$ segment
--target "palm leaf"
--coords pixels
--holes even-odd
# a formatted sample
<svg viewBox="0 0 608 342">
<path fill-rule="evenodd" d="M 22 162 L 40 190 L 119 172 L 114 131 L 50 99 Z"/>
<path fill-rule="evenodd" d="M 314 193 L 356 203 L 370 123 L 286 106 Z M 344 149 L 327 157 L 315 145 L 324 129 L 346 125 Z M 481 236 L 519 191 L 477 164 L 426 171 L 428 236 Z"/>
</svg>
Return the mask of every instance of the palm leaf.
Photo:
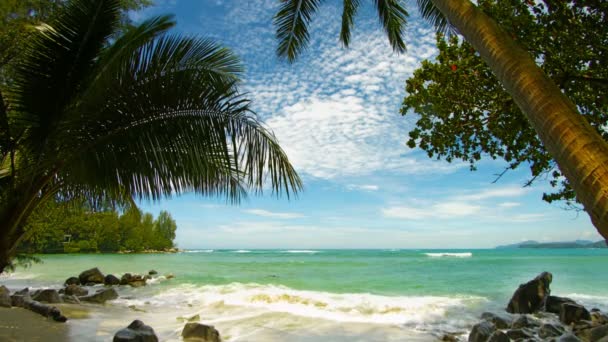
<svg viewBox="0 0 608 342">
<path fill-rule="evenodd" d="M 401 5 L 399 0 L 374 0 L 378 13 L 380 21 L 383 26 L 393 50 L 393 51 L 401 53 L 405 51 L 406 47 L 402 37 L 403 31 L 407 21 L 408 13 Z"/>
<path fill-rule="evenodd" d="M 342 23 L 340 35 L 340 41 L 343 43 L 344 47 L 348 47 L 350 43 L 351 30 L 353 25 L 354 20 L 358 7 L 360 3 L 360 0 L 343 0 L 343 6 Z"/>
<path fill-rule="evenodd" d="M 454 33 L 454 29 L 445 16 L 439 10 L 435 5 L 432 0 L 416 0 L 420 12 L 423 18 L 429 22 L 435 28 L 437 32 L 446 35 Z"/>
<path fill-rule="evenodd" d="M 279 41 L 277 52 L 278 57 L 287 58 L 288 62 L 293 62 L 298 55 L 306 48 L 309 38 L 308 27 L 311 21 L 311 17 L 317 9 L 321 1 L 319 0 L 281 0 L 282 4 L 278 12 L 274 18 L 274 24 L 276 28 L 276 37 Z"/>
</svg>

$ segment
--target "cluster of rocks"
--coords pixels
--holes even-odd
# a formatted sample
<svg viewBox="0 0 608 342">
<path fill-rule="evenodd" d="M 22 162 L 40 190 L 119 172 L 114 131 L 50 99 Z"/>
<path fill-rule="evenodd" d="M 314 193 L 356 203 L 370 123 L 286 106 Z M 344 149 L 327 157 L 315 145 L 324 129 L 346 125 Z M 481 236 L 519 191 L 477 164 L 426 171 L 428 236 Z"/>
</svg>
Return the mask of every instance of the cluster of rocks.
<svg viewBox="0 0 608 342">
<path fill-rule="evenodd" d="M 105 275 L 97 268 L 93 268 L 82 272 L 78 277 L 70 277 L 65 282 L 65 286 L 74 285 L 82 285 L 91 286 L 99 284 L 103 284 L 108 286 L 119 285 L 129 285 L 133 287 L 140 287 L 146 285 L 147 281 L 158 275 L 158 271 L 151 270 L 145 275 L 126 273 L 119 278 L 111 274 Z M 169 279 L 174 277 L 172 274 L 167 274 L 164 278 Z"/>
<path fill-rule="evenodd" d="M 61 301 L 56 291 L 54 293 L 46 290 L 39 290 L 30 293 L 29 289 L 24 289 L 11 294 L 8 288 L 4 286 L 0 286 L 0 307 L 19 307 L 30 310 L 45 317 L 49 317 L 58 322 L 66 322 L 67 318 L 63 315 L 62 315 L 60 310 L 54 306 L 43 304 L 48 299 L 58 302 Z"/>
<path fill-rule="evenodd" d="M 553 278 L 551 273 L 543 272 L 531 281 L 520 285 L 513 295 L 506 308 L 506 312 L 498 313 L 486 312 L 482 314 L 480 322 L 474 325 L 468 337 L 468 342 L 535 342 L 539 341 L 562 342 L 608 342 L 608 315 L 595 308 L 590 310 L 571 299 L 550 295 L 550 284 Z M 443 341 L 457 341 L 456 337 L 452 335 L 445 335 Z"/>
<path fill-rule="evenodd" d="M 114 335 L 113 342 L 158 342 L 158 338 L 155 333 L 152 327 L 145 324 L 139 320 L 135 320 L 126 328 L 120 330 Z M 219 332 L 212 326 L 203 324 L 196 322 L 187 322 L 182 331 L 182 338 L 186 341 L 215 342 L 220 342 L 221 338 Z"/>
</svg>

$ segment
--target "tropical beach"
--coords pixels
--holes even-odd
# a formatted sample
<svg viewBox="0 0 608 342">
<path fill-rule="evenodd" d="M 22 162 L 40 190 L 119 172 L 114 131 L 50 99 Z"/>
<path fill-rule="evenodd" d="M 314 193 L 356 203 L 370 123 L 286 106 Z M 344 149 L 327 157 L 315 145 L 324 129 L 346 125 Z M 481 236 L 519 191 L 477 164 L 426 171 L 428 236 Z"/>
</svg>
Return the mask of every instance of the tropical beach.
<svg viewBox="0 0 608 342">
<path fill-rule="evenodd" d="M 232 341 L 329 341 L 608 342 L 608 274 L 603 271 L 608 260 L 608 97 L 606 5 L 598 1 L 458 0 L 381 1 L 253 0 L 177 1 L 173 0 L 3 0 L 0 5 L 0 341 Z"/>
</svg>

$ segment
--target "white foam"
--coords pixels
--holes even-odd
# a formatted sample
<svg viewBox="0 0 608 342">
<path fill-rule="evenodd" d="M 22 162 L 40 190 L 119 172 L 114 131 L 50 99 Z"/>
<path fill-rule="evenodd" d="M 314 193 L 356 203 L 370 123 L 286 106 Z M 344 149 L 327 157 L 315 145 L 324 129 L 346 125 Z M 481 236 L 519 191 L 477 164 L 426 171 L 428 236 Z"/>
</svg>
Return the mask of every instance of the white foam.
<svg viewBox="0 0 608 342">
<path fill-rule="evenodd" d="M 184 253 L 212 253 L 215 251 L 212 249 L 208 249 L 204 250 L 185 250 Z"/>
<path fill-rule="evenodd" d="M 231 252 L 235 253 L 251 253 L 251 251 L 249 250 L 238 250 L 234 251 Z"/>
<path fill-rule="evenodd" d="M 284 251 L 281 251 L 286 253 L 303 254 L 312 254 L 319 253 L 319 251 L 313 250 L 288 250 Z"/>
<path fill-rule="evenodd" d="M 471 257 L 474 255 L 470 252 L 457 253 L 445 252 L 440 252 L 438 253 L 423 253 L 427 256 L 432 257 L 449 257 L 466 258 Z"/>
<path fill-rule="evenodd" d="M 588 308 L 593 308 L 595 307 L 600 309 L 603 311 L 608 311 L 608 296 L 603 296 L 591 295 L 576 293 L 572 293 L 564 296 L 565 297 L 573 299 L 575 301 L 580 303 L 584 305 Z"/>
<path fill-rule="evenodd" d="M 386 296 L 363 293 L 347 293 L 343 294 L 313 291 L 296 290 L 285 286 L 235 283 L 225 285 L 214 285 L 196 286 L 187 284 L 167 290 L 148 298 L 142 298 L 127 300 L 118 298 L 117 303 L 127 305 L 149 305 L 161 307 L 196 307 L 206 311 L 230 307 L 240 307 L 263 312 L 275 312 L 339 322 L 386 324 L 426 325 L 430 322 L 444 322 L 448 312 L 460 312 L 470 305 L 486 299 L 479 297 L 401 296 Z"/>
</svg>

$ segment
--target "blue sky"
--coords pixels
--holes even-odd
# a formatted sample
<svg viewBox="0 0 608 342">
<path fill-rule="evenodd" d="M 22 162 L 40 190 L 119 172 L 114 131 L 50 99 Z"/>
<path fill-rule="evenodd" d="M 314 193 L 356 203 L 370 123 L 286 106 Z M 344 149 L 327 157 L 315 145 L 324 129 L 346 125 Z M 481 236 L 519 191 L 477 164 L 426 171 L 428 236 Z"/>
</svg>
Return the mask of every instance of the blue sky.
<svg viewBox="0 0 608 342">
<path fill-rule="evenodd" d="M 178 222 L 176 243 L 183 248 L 481 248 L 531 239 L 542 241 L 585 239 L 596 240 L 600 239 L 586 214 L 563 210 L 559 204 L 549 205 L 540 199 L 549 186 L 541 182 L 531 187 L 522 187 L 530 175 L 527 169 L 509 172 L 496 183 L 491 183 L 505 166 L 504 162 L 488 160 L 479 164 L 477 172 L 470 172 L 466 164 L 431 160 L 422 151 L 406 147 L 407 133 L 415 122 L 415 115 L 399 116 L 399 106 L 405 94 L 405 81 L 424 59 L 433 58 L 436 52 L 433 29 L 420 20 L 414 7 L 408 8 L 411 15 L 407 31 L 407 53 L 398 55 L 391 52 L 370 1 L 364 1 L 356 20 L 351 49 L 343 50 L 338 41 L 341 6 L 339 1 L 325 0 L 312 24 L 310 48 L 293 64 L 276 59 L 272 17 L 278 6 L 278 0 L 156 0 L 156 6 L 132 15 L 137 20 L 159 14 L 174 13 L 178 23 L 176 30 L 185 34 L 209 37 L 231 48 L 241 57 L 246 68 L 243 90 L 248 92 L 261 119 L 275 134 L 304 181 L 305 190 L 294 200 L 251 196 L 239 206 L 228 206 L 223 199 L 209 198 L 188 194 L 158 203 L 142 203 L 142 209 L 155 213 L 167 209 Z"/>
</svg>

